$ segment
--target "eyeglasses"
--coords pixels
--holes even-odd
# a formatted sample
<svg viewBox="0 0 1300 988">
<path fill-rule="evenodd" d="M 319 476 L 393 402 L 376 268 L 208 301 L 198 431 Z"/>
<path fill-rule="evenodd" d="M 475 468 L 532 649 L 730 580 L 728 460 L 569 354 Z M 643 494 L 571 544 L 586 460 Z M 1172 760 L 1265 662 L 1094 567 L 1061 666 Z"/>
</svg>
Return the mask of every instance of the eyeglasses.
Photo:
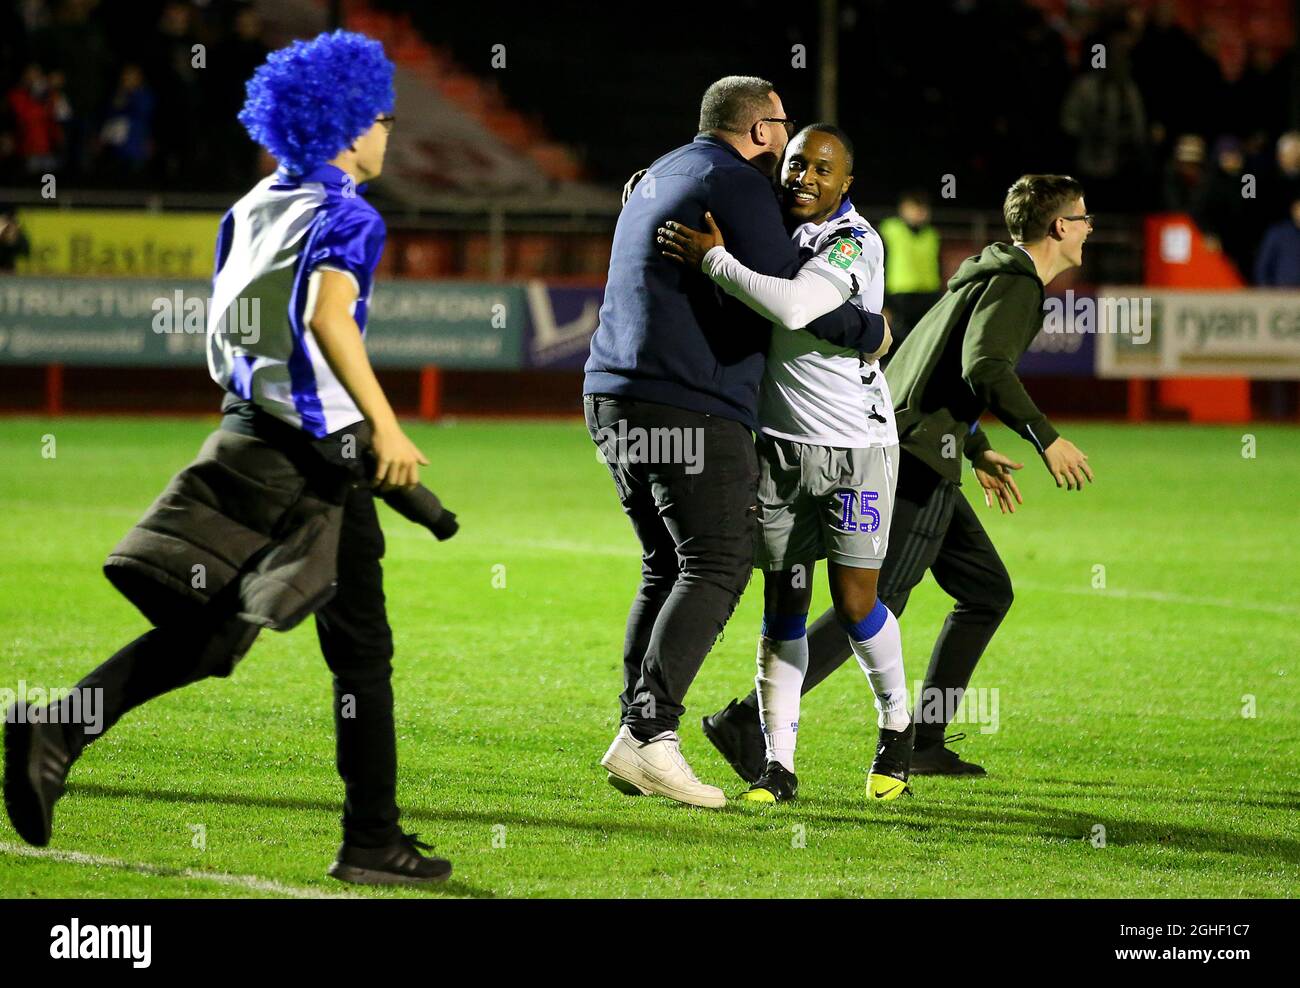
<svg viewBox="0 0 1300 988">
<path fill-rule="evenodd" d="M 375 122 L 383 126 L 387 133 L 392 133 L 396 118 L 394 114 L 385 114 L 377 117 Z"/>
<path fill-rule="evenodd" d="M 760 118 L 759 122 L 770 122 L 782 124 L 785 128 L 787 133 L 787 138 L 792 137 L 796 130 L 796 121 L 792 118 Z"/>
<path fill-rule="evenodd" d="M 1069 217 L 1069 215 L 1058 217 L 1068 221 L 1085 221 L 1089 227 L 1093 227 L 1096 214 L 1087 213 L 1089 214 L 1074 215 Z"/>
</svg>

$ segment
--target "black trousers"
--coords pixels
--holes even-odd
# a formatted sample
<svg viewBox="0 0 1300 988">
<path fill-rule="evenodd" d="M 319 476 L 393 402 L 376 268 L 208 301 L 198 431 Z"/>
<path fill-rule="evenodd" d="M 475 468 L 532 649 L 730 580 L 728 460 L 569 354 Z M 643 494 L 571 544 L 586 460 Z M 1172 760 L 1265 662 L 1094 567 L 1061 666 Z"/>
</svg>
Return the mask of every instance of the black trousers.
<svg viewBox="0 0 1300 988">
<path fill-rule="evenodd" d="M 888 551 L 879 576 L 878 596 L 897 617 L 902 615 L 911 592 L 929 569 L 939 586 L 957 602 L 943 624 L 933 649 L 921 694 L 916 699 L 917 742 L 923 746 L 940 741 L 979 660 L 1014 598 L 1010 577 L 975 512 L 956 485 L 940 478 L 931 468 L 904 451 L 900 454 L 899 477 Z M 825 611 L 809 629 L 809 661 L 803 687 L 804 694 L 824 680 L 853 653 L 832 609 Z M 757 696 L 753 691 L 744 701 L 756 707 Z"/>
<path fill-rule="evenodd" d="M 624 646 L 624 688 L 620 698 L 622 721 L 640 741 L 679 726 L 687 690 L 742 595 L 752 570 L 756 529 L 758 466 L 751 432 L 740 422 L 658 404 L 600 395 L 587 395 L 583 406 L 589 432 L 606 460 L 621 503 L 642 545 L 641 581 L 628 616 Z"/>
<path fill-rule="evenodd" d="M 391 678 L 392 636 L 386 613 L 381 560 L 386 548 L 370 488 L 343 483 L 343 516 L 337 567 L 338 593 L 314 615 L 322 654 L 333 676 L 337 768 L 346 788 L 342 822 L 345 841 L 364 847 L 384 846 L 399 836 L 396 796 L 396 749 Z M 77 688 L 103 689 L 104 730 L 130 711 L 159 695 L 212 676 L 228 676 L 251 645 L 259 629 L 234 617 L 238 603 L 229 595 L 208 605 L 209 619 L 198 625 L 156 627 L 132 641 L 80 681 Z M 65 734 L 74 756 L 97 737 L 65 717 Z M 318 458 L 325 481 L 338 484 L 337 467 L 326 461 L 304 438 L 295 455 Z"/>
</svg>

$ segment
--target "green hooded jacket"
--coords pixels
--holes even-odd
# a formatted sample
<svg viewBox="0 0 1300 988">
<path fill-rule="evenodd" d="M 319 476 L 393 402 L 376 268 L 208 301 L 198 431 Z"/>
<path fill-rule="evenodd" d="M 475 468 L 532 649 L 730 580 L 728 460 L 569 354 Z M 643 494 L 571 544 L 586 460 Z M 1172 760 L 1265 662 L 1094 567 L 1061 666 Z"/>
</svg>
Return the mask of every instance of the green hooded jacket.
<svg viewBox="0 0 1300 988">
<path fill-rule="evenodd" d="M 1027 253 L 1014 245 L 995 243 L 963 262 L 949 282 L 947 292 L 914 327 L 887 366 L 886 377 L 893 398 L 900 446 L 954 484 L 961 481 L 960 453 L 971 459 L 990 446 L 977 422 L 989 410 L 1041 452 L 1059 436 L 1028 394 L 1016 374 L 1015 366 L 1042 326 L 1044 287 Z"/>
</svg>

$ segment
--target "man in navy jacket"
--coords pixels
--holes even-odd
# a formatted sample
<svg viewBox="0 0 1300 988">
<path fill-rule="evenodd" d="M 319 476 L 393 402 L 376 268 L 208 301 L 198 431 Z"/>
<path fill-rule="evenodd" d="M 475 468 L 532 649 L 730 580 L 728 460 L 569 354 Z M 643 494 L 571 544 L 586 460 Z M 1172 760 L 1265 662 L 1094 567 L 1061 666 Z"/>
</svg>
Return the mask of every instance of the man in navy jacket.
<svg viewBox="0 0 1300 988">
<path fill-rule="evenodd" d="M 699 782 L 680 752 L 677 730 L 687 690 L 745 588 L 752 568 L 758 470 L 751 435 L 771 325 L 706 279 L 663 258 L 655 232 L 668 218 L 702 227 L 708 210 L 743 264 L 763 274 L 791 278 L 803 261 L 784 224 L 771 180 L 794 126 L 768 80 L 732 75 L 715 82 L 704 94 L 696 140 L 659 158 L 636 184 L 616 226 L 604 303 L 585 370 L 584 399 L 586 423 L 612 474 L 620 501 L 642 544 L 642 580 L 629 615 L 625 640 L 621 728 L 602 762 L 613 785 L 625 792 L 663 795 L 695 806 L 724 806 L 723 790 Z M 807 324 L 808 331 L 836 346 L 875 351 L 884 338 L 884 319 L 848 304 Z"/>
</svg>

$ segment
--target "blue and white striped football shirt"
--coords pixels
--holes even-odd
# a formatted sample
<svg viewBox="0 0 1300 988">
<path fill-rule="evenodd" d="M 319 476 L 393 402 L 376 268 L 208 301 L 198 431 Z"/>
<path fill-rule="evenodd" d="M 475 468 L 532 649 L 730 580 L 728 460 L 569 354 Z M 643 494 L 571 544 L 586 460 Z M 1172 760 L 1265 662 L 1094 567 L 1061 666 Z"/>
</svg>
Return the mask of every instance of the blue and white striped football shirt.
<svg viewBox="0 0 1300 988">
<path fill-rule="evenodd" d="M 212 301 L 207 320 L 208 362 L 211 375 L 223 388 L 318 439 L 360 421 L 364 417 L 329 367 L 309 327 L 322 269 L 348 273 L 359 292 L 352 313 L 364 337 L 374 272 L 383 250 L 387 228 L 376 210 L 362 198 L 350 175 L 327 163 L 300 178 L 280 172 L 261 181 L 224 215 L 218 236 Z M 249 313 L 258 315 L 257 324 L 249 326 Z"/>
</svg>

